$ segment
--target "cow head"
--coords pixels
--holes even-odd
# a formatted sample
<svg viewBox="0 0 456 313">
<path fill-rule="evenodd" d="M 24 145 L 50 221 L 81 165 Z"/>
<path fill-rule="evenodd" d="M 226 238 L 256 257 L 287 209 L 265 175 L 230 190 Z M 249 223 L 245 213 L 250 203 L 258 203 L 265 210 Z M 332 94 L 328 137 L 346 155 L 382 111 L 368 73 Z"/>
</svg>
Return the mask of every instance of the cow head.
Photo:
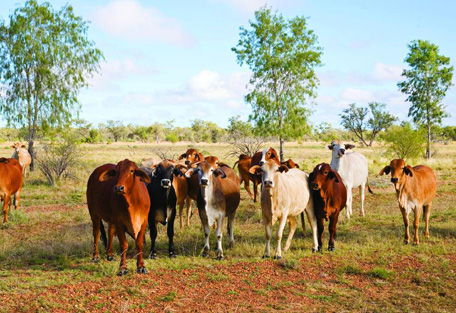
<svg viewBox="0 0 456 313">
<path fill-rule="evenodd" d="M 330 165 L 326 163 L 321 163 L 315 167 L 312 173 L 310 173 L 309 177 L 309 181 L 310 187 L 314 190 L 320 190 L 325 183 L 329 180 L 334 180 L 337 184 L 339 181 L 335 171 L 331 169 Z"/>
<path fill-rule="evenodd" d="M 128 193 L 137 180 L 148 183 L 150 183 L 150 179 L 148 175 L 142 170 L 137 167 L 136 163 L 126 159 L 119 162 L 114 169 L 109 170 L 102 173 L 99 178 L 100 181 L 106 181 L 112 179 L 117 179 L 117 183 L 114 187 L 114 192 L 118 194 L 124 194 Z"/>
<path fill-rule="evenodd" d="M 265 148 L 262 153 L 262 157 L 259 163 L 260 167 L 261 166 L 266 163 L 269 159 L 274 159 L 278 161 L 279 159 L 276 150 L 271 147 L 269 148 Z"/>
<path fill-rule="evenodd" d="M 27 147 L 19 142 L 17 142 L 10 146 L 12 148 L 16 151 L 18 151 L 22 148 L 26 148 Z"/>
<path fill-rule="evenodd" d="M 199 162 L 195 168 L 190 168 L 185 174 L 186 177 L 189 178 L 193 175 L 198 175 L 199 181 L 199 185 L 204 188 L 212 185 L 214 177 L 218 177 L 225 178 L 226 176 L 225 172 L 220 168 L 216 168 L 210 163 L 206 161 L 201 161 L 203 162 Z"/>
<path fill-rule="evenodd" d="M 207 156 L 209 157 L 205 157 L 205 161 L 206 161 L 211 164 L 214 168 L 218 168 L 219 164 L 219 160 L 218 157 L 214 156 Z"/>
<path fill-rule="evenodd" d="M 173 181 L 173 176 L 183 176 L 184 174 L 183 169 L 185 169 L 185 166 L 178 164 L 175 165 L 171 160 L 164 160 L 157 164 L 153 173 L 153 176 L 157 178 L 160 182 L 161 187 L 165 189 L 171 188 Z"/>
<path fill-rule="evenodd" d="M 275 175 L 286 172 L 289 170 L 287 166 L 283 165 L 279 166 L 274 160 L 270 159 L 264 163 L 260 166 L 258 165 L 252 166 L 248 171 L 252 174 L 262 174 L 262 184 L 263 188 L 275 188 Z"/>
<path fill-rule="evenodd" d="M 281 163 L 281 164 L 286 166 L 291 169 L 292 168 L 300 168 L 298 167 L 300 166 L 291 159 L 286 160 L 288 161 L 282 162 Z"/>
<path fill-rule="evenodd" d="M 328 149 L 332 150 L 332 157 L 335 158 L 342 158 L 346 151 L 346 150 L 355 148 L 355 145 L 349 144 L 347 144 L 339 140 L 333 140 L 330 145 L 326 146 L 328 147 Z"/>
<path fill-rule="evenodd" d="M 185 159 L 185 164 L 188 165 L 192 163 L 202 161 L 202 154 L 200 153 L 195 149 L 193 148 L 191 148 L 187 150 L 186 153 L 182 154 L 179 158 L 179 160 Z"/>
<path fill-rule="evenodd" d="M 391 173 L 391 181 L 397 189 L 398 184 L 408 176 L 413 177 L 413 171 L 411 166 L 406 165 L 404 160 L 402 159 L 395 159 L 391 161 L 389 166 L 385 166 L 380 172 L 379 175 L 387 174 Z"/>
</svg>

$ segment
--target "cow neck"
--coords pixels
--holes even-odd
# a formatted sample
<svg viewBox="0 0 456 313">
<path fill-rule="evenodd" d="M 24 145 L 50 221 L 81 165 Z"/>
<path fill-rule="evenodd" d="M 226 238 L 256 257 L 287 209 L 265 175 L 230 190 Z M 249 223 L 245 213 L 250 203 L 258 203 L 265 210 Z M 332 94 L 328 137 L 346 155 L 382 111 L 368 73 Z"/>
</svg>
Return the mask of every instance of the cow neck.
<svg viewBox="0 0 456 313">
<path fill-rule="evenodd" d="M 128 200 L 127 197 L 124 197 L 128 205 L 128 209 L 130 210 L 130 207 L 135 207 L 142 204 L 141 200 L 142 196 L 140 192 L 141 184 L 139 177 L 135 177 L 134 181 L 133 182 L 132 188 L 129 188 L 128 193 Z"/>
<path fill-rule="evenodd" d="M 334 171 L 339 171 L 341 160 L 341 158 L 340 157 L 336 158 L 338 157 L 333 157 L 330 164 L 331 169 L 336 170 Z"/>
<path fill-rule="evenodd" d="M 413 184 L 413 177 L 410 177 L 404 173 L 403 172 L 401 179 L 400 179 L 395 187 L 398 198 L 400 194 L 404 192 L 404 190 L 412 184 Z"/>
<path fill-rule="evenodd" d="M 201 195 L 207 206 L 210 202 L 211 203 L 213 196 L 214 186 L 215 180 L 213 176 L 213 181 L 208 186 L 204 187 L 201 186 L 200 188 L 201 192 Z"/>
</svg>

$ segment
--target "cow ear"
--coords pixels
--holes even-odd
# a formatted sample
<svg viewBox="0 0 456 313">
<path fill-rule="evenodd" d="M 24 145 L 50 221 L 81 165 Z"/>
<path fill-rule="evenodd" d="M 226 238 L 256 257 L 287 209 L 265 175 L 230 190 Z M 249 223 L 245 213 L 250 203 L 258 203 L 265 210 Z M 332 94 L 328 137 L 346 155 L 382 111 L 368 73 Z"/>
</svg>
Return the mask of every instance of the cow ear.
<svg viewBox="0 0 456 313">
<path fill-rule="evenodd" d="M 199 161 L 201 161 L 200 155 L 198 152 L 195 156 L 195 159 Z"/>
<path fill-rule="evenodd" d="M 254 165 L 256 166 L 252 166 L 249 170 L 249 173 L 252 174 L 256 174 L 258 170 L 261 170 L 261 167 L 258 165 Z"/>
<path fill-rule="evenodd" d="M 115 177 L 116 175 L 116 170 L 112 169 L 104 172 L 99 176 L 99 181 L 107 181 Z"/>
<path fill-rule="evenodd" d="M 333 150 L 333 146 L 332 145 L 328 145 L 327 147 L 329 150 Z"/>
<path fill-rule="evenodd" d="M 21 148 L 26 148 L 26 146 L 25 145 L 21 145 Z"/>
<path fill-rule="evenodd" d="M 147 173 L 142 170 L 138 169 L 136 169 L 134 173 L 134 175 L 139 177 L 142 182 L 149 183 L 151 182 L 150 178 L 147 174 Z"/>
<path fill-rule="evenodd" d="M 219 177 L 217 176 L 221 175 L 221 178 L 226 178 L 226 174 L 225 173 L 221 168 L 216 168 L 218 169 L 215 169 L 213 173 L 216 176 L 214 177 Z"/>
<path fill-rule="evenodd" d="M 380 176 L 384 174 L 388 175 L 390 173 L 391 169 L 391 167 L 389 166 L 385 166 L 379 173 Z"/>
<path fill-rule="evenodd" d="M 410 166 L 408 166 L 408 165 L 404 167 L 403 170 L 405 174 L 411 177 L 413 177 L 413 173 Z"/>
<path fill-rule="evenodd" d="M 185 153 L 181 155 L 180 155 L 178 159 L 178 160 L 182 160 L 182 159 L 186 158 L 186 153 Z"/>
<path fill-rule="evenodd" d="M 14 143 L 13 145 L 9 146 L 14 149 L 15 147 Z"/>
<path fill-rule="evenodd" d="M 196 169 L 201 162 L 195 162 L 189 165 L 192 169 L 193 168 Z"/>
<path fill-rule="evenodd" d="M 349 144 L 345 144 L 345 149 L 348 149 L 346 150 L 351 149 L 355 148 L 355 145 Z"/>
<path fill-rule="evenodd" d="M 336 183 L 339 183 L 339 178 L 338 180 L 337 176 L 334 171 L 330 171 L 328 172 L 328 176 L 330 179 L 334 179 Z"/>
<path fill-rule="evenodd" d="M 285 172 L 285 173 L 288 172 L 289 168 L 285 165 L 281 165 L 278 169 L 278 171 L 282 173 Z"/>
<path fill-rule="evenodd" d="M 5 163 L 3 164 L 9 163 L 9 159 L 2 157 L 0 157 L 0 163 Z"/>
</svg>

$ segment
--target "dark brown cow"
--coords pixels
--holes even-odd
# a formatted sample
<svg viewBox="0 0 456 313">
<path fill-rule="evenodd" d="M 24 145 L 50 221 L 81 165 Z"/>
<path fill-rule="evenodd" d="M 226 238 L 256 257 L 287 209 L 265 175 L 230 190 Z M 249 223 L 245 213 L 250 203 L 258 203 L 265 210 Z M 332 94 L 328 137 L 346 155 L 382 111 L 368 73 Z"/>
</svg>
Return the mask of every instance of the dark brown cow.
<svg viewBox="0 0 456 313">
<path fill-rule="evenodd" d="M 269 148 L 265 148 L 262 152 L 258 152 L 253 155 L 251 162 L 251 167 L 255 166 L 256 165 L 262 166 L 264 163 L 270 159 L 274 160 L 277 164 L 279 166 L 281 166 L 281 164 L 277 153 L 276 150 L 271 147 Z M 251 174 L 250 179 L 251 179 L 253 183 L 254 195 L 254 202 L 256 202 L 257 196 L 257 187 L 261 182 L 262 178 L 261 174 Z"/>
<path fill-rule="evenodd" d="M 204 229 L 205 237 L 205 243 L 203 252 L 203 256 L 207 256 L 210 250 L 209 245 L 210 226 L 217 222 L 217 228 L 216 232 L 217 242 L 217 259 L 223 259 L 222 238 L 222 227 L 225 217 L 228 217 L 228 228 L 230 248 L 234 243 L 234 221 L 235 213 L 240 201 L 240 194 L 239 179 L 234 171 L 228 167 L 224 167 L 214 168 L 208 161 L 203 161 L 198 164 L 197 168 L 191 168 L 185 173 L 186 177 L 197 177 L 200 188 L 197 202 L 199 215 Z"/>
<path fill-rule="evenodd" d="M 318 237 L 318 251 L 322 251 L 322 245 L 324 226 L 324 221 L 330 219 L 329 228 L 330 237 L 328 247 L 328 251 L 335 251 L 334 241 L 336 237 L 336 228 L 340 211 L 346 206 L 347 192 L 340 176 L 337 171 L 332 170 L 329 164 L 325 163 L 321 163 L 315 167 L 313 171 L 309 176 L 309 182 L 312 192 L 315 214 L 317 219 Z"/>
<path fill-rule="evenodd" d="M 185 164 L 188 165 L 197 162 L 202 161 L 206 160 L 205 159 L 202 153 L 199 153 L 196 149 L 192 148 L 190 148 L 186 151 L 187 152 L 183 154 L 177 159 L 181 160 L 185 159 Z"/>
<path fill-rule="evenodd" d="M 106 164 L 96 168 L 89 178 L 87 188 L 87 200 L 89 212 L 93 223 L 94 246 L 93 261 L 95 262 L 99 261 L 98 240 L 101 228 L 103 237 L 104 230 L 102 220 L 108 222 L 108 260 L 113 260 L 112 242 L 114 233 L 116 233 L 120 243 L 121 254 L 120 269 L 118 273 L 119 276 L 128 274 L 126 259 L 126 254 L 128 247 L 128 243 L 125 235 L 125 231 L 132 236 L 135 240 L 137 252 L 137 273 L 147 273 L 143 259 L 143 250 L 144 236 L 147 226 L 150 203 L 149 195 L 146 186 L 144 182 L 150 183 L 148 175 L 143 171 L 139 169 L 135 163 L 125 158 L 116 165 L 112 164 Z M 106 235 L 104 235 L 104 241 L 106 241 Z"/>
<path fill-rule="evenodd" d="M 240 184 L 244 183 L 244 187 L 248 194 L 249 194 L 252 199 L 253 195 L 250 189 L 250 185 L 249 185 L 252 173 L 251 175 L 249 172 L 250 167 L 251 169 L 251 164 L 252 158 L 244 154 L 240 154 L 238 162 L 237 160 L 233 166 L 233 170 L 236 166 L 238 166 L 238 170 L 240 178 Z"/>
<path fill-rule="evenodd" d="M 288 161 L 281 162 L 281 164 L 287 166 L 289 169 L 294 168 L 300 168 L 298 167 L 300 166 L 291 159 L 286 160 Z"/>
<path fill-rule="evenodd" d="M 418 246 L 419 242 L 418 232 L 421 210 L 424 210 L 425 230 L 425 237 L 429 239 L 429 218 L 433 200 L 436 195 L 436 178 L 432 169 L 424 165 L 420 165 L 413 167 L 406 165 L 404 159 L 395 159 L 391 161 L 389 166 L 385 166 L 379 173 L 381 175 L 391 173 L 391 181 L 394 185 L 399 206 L 402 213 L 405 228 L 404 243 L 408 244 L 410 240 L 409 229 L 409 220 L 408 216 L 411 210 L 414 212 L 414 244 Z"/>
<path fill-rule="evenodd" d="M 23 178 L 22 173 L 22 168 L 18 160 L 11 158 L 5 158 L 1 157 L 0 160 L 0 198 L 4 201 L 3 206 L 3 211 L 4 217 L 3 221 L 5 224 L 8 220 L 8 210 L 11 206 L 12 201 L 15 209 L 19 208 L 20 197 L 20 193 L 21 191 Z M 14 199 L 11 201 L 11 195 Z"/>
</svg>

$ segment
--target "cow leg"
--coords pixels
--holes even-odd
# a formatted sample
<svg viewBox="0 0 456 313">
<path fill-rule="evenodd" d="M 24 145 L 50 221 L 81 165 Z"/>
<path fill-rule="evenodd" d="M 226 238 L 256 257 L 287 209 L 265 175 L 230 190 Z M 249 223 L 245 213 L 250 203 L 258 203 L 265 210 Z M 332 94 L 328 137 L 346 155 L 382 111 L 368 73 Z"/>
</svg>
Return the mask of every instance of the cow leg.
<svg viewBox="0 0 456 313">
<path fill-rule="evenodd" d="M 313 243 L 312 252 L 316 252 L 318 249 L 317 227 L 317 221 L 313 208 L 306 208 L 306 210 L 305 210 L 311 229 L 312 227 L 312 231 Z"/>
<path fill-rule="evenodd" d="M 112 261 L 114 260 L 113 247 L 113 240 L 116 230 L 115 225 L 113 224 L 109 224 L 108 227 L 108 236 L 107 255 L 107 259 L 108 261 Z"/>
<path fill-rule="evenodd" d="M 93 231 L 94 242 L 93 249 L 93 253 L 92 262 L 98 263 L 99 261 L 99 254 L 98 243 L 100 235 L 100 227 L 101 219 L 95 216 L 93 216 L 91 215 Z"/>
<path fill-rule="evenodd" d="M 284 213 L 279 221 L 279 227 L 277 231 L 277 247 L 274 259 L 282 259 L 281 250 L 281 242 L 285 225 L 286 225 L 287 217 Z"/>
<path fill-rule="evenodd" d="M 116 227 L 116 231 L 119 242 L 121 253 L 121 259 L 120 264 L 119 271 L 116 275 L 120 276 L 128 274 L 127 264 L 126 260 L 126 256 L 128 248 L 128 242 L 124 232 L 123 227 Z"/>
<path fill-rule="evenodd" d="M 257 201 L 257 191 L 258 183 L 254 180 L 253 179 L 253 183 L 254 199 L 255 204 Z"/>
<path fill-rule="evenodd" d="M 187 196 L 186 200 L 187 212 L 187 226 L 191 225 L 190 224 L 190 219 L 192 215 L 192 211 L 191 206 L 192 200 L 191 198 Z"/>
<path fill-rule="evenodd" d="M 151 218 L 149 224 L 150 231 L 151 245 L 151 249 L 149 254 L 149 258 L 154 259 L 156 259 L 157 255 L 156 246 L 156 241 L 158 233 L 157 230 L 157 222 L 155 222 L 155 218 Z"/>
<path fill-rule="evenodd" d="M 424 235 L 425 233 L 425 238 L 429 238 L 429 224 L 430 212 L 432 205 L 432 203 L 429 204 L 425 206 L 424 207 L 424 214 L 425 230 Z"/>
<path fill-rule="evenodd" d="M 317 237 L 318 242 L 318 246 L 317 251 L 322 251 L 323 231 L 324 233 L 324 218 L 319 218 L 317 219 L 317 223 L 318 239 Z"/>
<path fill-rule="evenodd" d="M 19 207 L 20 200 L 21 188 L 19 188 L 17 192 L 14 195 L 14 200 L 13 205 L 14 203 L 14 209 L 18 209 Z"/>
<path fill-rule="evenodd" d="M 335 243 L 334 243 L 336 235 L 336 229 L 338 217 L 338 213 L 336 213 L 330 217 L 330 220 L 328 228 L 330 236 L 329 242 L 328 245 L 328 251 L 332 252 L 335 251 Z"/>
<path fill-rule="evenodd" d="M 405 230 L 404 239 L 404 244 L 408 244 L 410 240 L 409 231 L 409 220 L 408 215 L 405 209 L 400 207 L 403 218 Z"/>
<path fill-rule="evenodd" d="M 180 203 L 178 204 L 179 210 L 179 214 L 180 226 L 181 230 L 184 226 L 183 217 L 183 212 L 184 214 L 183 209 L 184 203 Z"/>
<path fill-rule="evenodd" d="M 147 273 L 147 269 L 146 269 L 144 264 L 143 253 L 144 239 L 147 226 L 147 221 L 145 221 L 142 226 L 139 232 L 135 241 L 137 256 L 137 273 L 141 274 L 145 274 Z"/>
<path fill-rule="evenodd" d="M 346 206 L 347 206 L 346 215 L 347 219 L 350 219 L 350 217 L 352 214 L 352 190 L 351 186 L 346 186 L 347 195 L 347 199 Z"/>
<path fill-rule="evenodd" d="M 416 206 L 414 210 L 414 245 L 419 245 L 419 234 L 418 236 L 419 228 L 419 219 L 421 214 L 421 210 L 422 206 L 420 205 L 418 206 Z"/>
<path fill-rule="evenodd" d="M 222 260 L 223 258 L 223 251 L 222 244 L 223 230 L 222 230 L 224 218 L 225 217 L 221 216 L 218 218 L 216 231 L 217 245 L 217 260 Z"/>
<path fill-rule="evenodd" d="M 263 258 L 269 258 L 271 253 L 270 252 L 270 242 L 272 235 L 272 223 L 271 221 L 267 221 L 264 217 L 263 220 L 265 226 L 265 230 L 266 244 L 263 256 Z"/>
<path fill-rule="evenodd" d="M 172 211 L 170 218 L 168 219 L 167 226 L 167 233 L 169 241 L 169 257 L 174 258 L 176 257 L 176 255 L 173 242 L 174 236 L 174 223 L 176 214 L 176 210 L 175 207 Z"/>
<path fill-rule="evenodd" d="M 227 230 L 229 237 L 229 247 L 230 249 L 234 247 L 234 223 L 235 213 L 234 213 L 229 216 L 228 217 Z"/>
<path fill-rule="evenodd" d="M 244 179 L 244 187 L 247 192 L 252 199 L 253 197 L 253 195 L 250 189 L 250 184 L 249 179 Z"/>
<path fill-rule="evenodd" d="M 204 207 L 200 208 L 199 206 L 198 209 L 198 210 L 202 224 L 205 236 L 205 242 L 202 255 L 203 257 L 207 257 L 210 250 L 209 238 L 210 236 L 210 228 L 207 215 L 205 210 Z"/>
<path fill-rule="evenodd" d="M 295 217 L 294 216 L 290 216 L 292 217 L 289 217 L 289 225 L 290 229 L 286 243 L 285 248 L 284 246 L 284 251 L 287 251 L 289 248 L 291 244 L 292 239 L 297 227 L 297 222 Z"/>
<path fill-rule="evenodd" d="M 361 184 L 359 188 L 360 192 L 361 202 L 361 215 L 364 216 L 365 216 L 364 206 L 365 194 L 365 183 L 363 184 Z"/>
</svg>

